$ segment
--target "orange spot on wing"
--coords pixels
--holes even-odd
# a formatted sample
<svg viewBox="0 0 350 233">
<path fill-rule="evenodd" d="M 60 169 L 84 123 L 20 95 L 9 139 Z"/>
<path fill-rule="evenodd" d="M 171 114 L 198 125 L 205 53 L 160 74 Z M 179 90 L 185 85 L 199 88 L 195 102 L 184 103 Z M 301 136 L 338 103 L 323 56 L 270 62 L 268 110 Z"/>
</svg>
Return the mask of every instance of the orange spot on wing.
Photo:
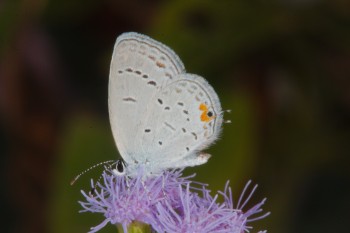
<svg viewBox="0 0 350 233">
<path fill-rule="evenodd" d="M 161 68 L 165 68 L 165 64 L 164 64 L 160 62 L 156 62 L 156 65 Z"/>
<path fill-rule="evenodd" d="M 207 105 L 206 105 L 202 103 L 201 103 L 199 107 L 199 110 L 203 111 L 202 112 L 202 113 L 200 117 L 200 118 L 202 122 L 208 122 L 214 117 L 208 117 L 208 109 Z"/>
<path fill-rule="evenodd" d="M 207 105 L 206 105 L 202 103 L 201 103 L 199 107 L 199 110 L 204 111 L 208 111 L 208 109 Z"/>
<path fill-rule="evenodd" d="M 211 119 L 207 116 L 206 112 L 203 112 L 201 115 L 201 121 L 205 122 L 209 122 L 210 120 Z"/>
</svg>

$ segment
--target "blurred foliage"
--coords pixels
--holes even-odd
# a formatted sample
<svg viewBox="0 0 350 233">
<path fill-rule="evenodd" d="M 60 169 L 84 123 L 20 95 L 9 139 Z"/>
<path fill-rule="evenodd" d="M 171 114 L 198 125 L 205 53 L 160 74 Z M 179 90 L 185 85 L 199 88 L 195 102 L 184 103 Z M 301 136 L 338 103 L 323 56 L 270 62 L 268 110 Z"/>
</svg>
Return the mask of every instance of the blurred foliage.
<svg viewBox="0 0 350 233">
<path fill-rule="evenodd" d="M 55 176 L 53 180 L 54 184 L 51 200 L 51 208 L 50 224 L 52 232 L 86 232 L 88 228 L 85 227 L 86 222 L 92 222 L 96 225 L 103 220 L 102 216 L 94 216 L 91 214 L 79 214 L 80 206 L 76 200 L 83 200 L 80 190 L 91 191 L 90 181 L 92 178 L 96 180 L 101 174 L 103 167 L 97 168 L 90 171 L 81 177 L 73 187 L 69 186 L 70 181 L 83 170 L 97 163 L 95 159 L 102 162 L 115 157 L 116 150 L 109 127 L 108 120 L 103 121 L 95 117 L 88 114 L 82 116 L 72 116 L 67 124 L 62 136 L 62 144 L 60 154 L 64 155 L 55 163 L 54 170 Z"/>
<path fill-rule="evenodd" d="M 223 188 L 226 180 L 230 178 L 236 199 L 247 180 L 252 179 L 261 186 L 250 203 L 268 197 L 265 208 L 273 213 L 270 217 L 253 224 L 259 229 L 264 227 L 270 232 L 297 232 L 301 233 L 346 232 L 350 206 L 350 152 L 350 3 L 346 0 L 273 0 L 269 1 L 223 0 L 129 1 L 107 0 L 96 1 L 38 0 L 7 0 L 0 2 L 0 110 L 1 114 L 0 137 L 1 169 L 4 174 L 0 180 L 3 190 L 1 194 L 2 224 L 5 232 L 85 232 L 102 221 L 102 216 L 78 213 L 80 208 L 77 201 L 82 199 L 79 189 L 89 190 L 90 179 L 99 177 L 101 171 L 97 169 L 81 178 L 73 188 L 69 186 L 70 180 L 81 171 L 96 163 L 118 157 L 108 123 L 107 91 L 109 64 L 114 42 L 119 34 L 126 31 L 136 31 L 147 34 L 169 46 L 180 56 L 189 72 L 199 74 L 209 80 L 218 93 L 224 109 L 231 109 L 233 113 L 224 115 L 233 122 L 224 126 L 222 138 L 208 150 L 213 156 L 206 165 L 186 169 L 187 174 L 196 172 L 198 181 L 208 182 L 213 191 Z M 100 232 L 115 232 L 115 226 L 110 226 Z"/>
</svg>

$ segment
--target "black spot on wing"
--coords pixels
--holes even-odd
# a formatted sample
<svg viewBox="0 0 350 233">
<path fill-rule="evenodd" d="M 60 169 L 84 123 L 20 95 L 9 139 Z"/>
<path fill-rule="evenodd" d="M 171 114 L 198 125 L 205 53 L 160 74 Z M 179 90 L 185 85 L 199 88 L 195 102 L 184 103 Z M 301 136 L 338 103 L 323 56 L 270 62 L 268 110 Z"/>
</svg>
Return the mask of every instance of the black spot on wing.
<svg viewBox="0 0 350 233">
<path fill-rule="evenodd" d="M 168 73 L 164 73 L 166 74 L 164 75 L 170 79 L 172 79 L 172 75 Z"/>
<path fill-rule="evenodd" d="M 172 131 L 176 131 L 175 127 L 174 127 L 170 124 L 168 122 L 164 122 L 165 126 L 166 126 L 172 130 Z"/>
<path fill-rule="evenodd" d="M 192 132 L 191 133 L 194 137 L 196 141 L 197 139 L 198 138 L 196 133 Z"/>
<path fill-rule="evenodd" d="M 147 84 L 155 86 L 157 85 L 155 81 L 148 81 Z"/>
<path fill-rule="evenodd" d="M 128 102 L 137 102 L 136 99 L 135 99 L 131 97 L 126 97 L 122 99 L 123 101 Z"/>
</svg>

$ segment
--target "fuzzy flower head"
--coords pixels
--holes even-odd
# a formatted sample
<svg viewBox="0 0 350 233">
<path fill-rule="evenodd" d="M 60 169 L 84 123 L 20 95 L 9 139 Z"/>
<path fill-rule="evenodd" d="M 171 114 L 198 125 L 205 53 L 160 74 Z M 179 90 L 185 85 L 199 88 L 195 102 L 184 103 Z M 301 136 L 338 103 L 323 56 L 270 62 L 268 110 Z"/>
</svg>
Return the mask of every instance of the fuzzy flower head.
<svg viewBox="0 0 350 233">
<path fill-rule="evenodd" d="M 139 169 L 138 174 L 135 178 L 131 178 L 124 176 L 116 176 L 107 171 L 103 175 L 103 182 L 99 183 L 93 195 L 89 195 L 82 191 L 86 201 L 80 203 L 83 208 L 82 212 L 102 213 L 106 219 L 97 226 L 92 228 L 90 232 L 96 232 L 109 223 L 114 224 L 121 224 L 125 233 L 135 221 L 150 225 L 153 230 L 157 232 L 174 232 L 184 233 L 189 232 L 193 233 L 212 232 L 226 232 L 237 233 L 248 232 L 251 228 L 248 224 L 253 221 L 263 218 L 270 213 L 261 215 L 261 207 L 265 200 L 257 204 L 246 212 L 242 210 L 248 202 L 256 188 L 256 185 L 245 200 L 244 196 L 250 183 L 247 184 L 236 206 L 234 205 L 230 188 L 227 183 L 225 190 L 212 197 L 206 185 L 190 180 L 195 176 L 182 177 L 182 170 L 176 170 L 166 171 L 156 177 L 152 177 L 145 180 L 143 174 L 143 169 Z M 217 201 L 219 194 L 225 198 L 223 204 Z M 250 217 L 260 213 L 255 219 Z"/>
</svg>

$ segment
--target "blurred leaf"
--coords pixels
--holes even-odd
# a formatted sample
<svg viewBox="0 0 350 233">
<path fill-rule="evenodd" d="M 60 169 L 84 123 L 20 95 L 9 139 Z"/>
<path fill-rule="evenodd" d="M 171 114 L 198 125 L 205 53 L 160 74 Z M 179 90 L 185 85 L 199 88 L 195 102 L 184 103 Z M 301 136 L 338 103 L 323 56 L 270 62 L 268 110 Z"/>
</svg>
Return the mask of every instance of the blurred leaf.
<svg viewBox="0 0 350 233">
<path fill-rule="evenodd" d="M 70 186 L 70 181 L 82 171 L 100 162 L 113 159 L 117 159 L 117 151 L 113 141 L 108 119 L 103 120 L 92 116 L 79 114 L 71 118 L 66 125 L 62 143 L 62 148 L 60 160 L 56 164 L 55 172 L 56 176 L 51 200 L 52 206 L 51 205 L 50 227 L 50 231 L 59 233 L 64 232 L 87 232 L 90 228 L 99 224 L 103 219 L 102 215 L 95 214 L 93 215 L 85 213 L 79 214 L 80 206 L 77 202 L 84 199 L 79 190 L 84 190 L 88 192 L 91 188 L 89 180 L 93 179 L 97 180 L 102 173 L 103 167 L 97 168 L 87 173 L 78 180 L 74 186 Z M 113 231 L 110 232 L 116 232 L 116 227 L 112 226 Z"/>
</svg>

